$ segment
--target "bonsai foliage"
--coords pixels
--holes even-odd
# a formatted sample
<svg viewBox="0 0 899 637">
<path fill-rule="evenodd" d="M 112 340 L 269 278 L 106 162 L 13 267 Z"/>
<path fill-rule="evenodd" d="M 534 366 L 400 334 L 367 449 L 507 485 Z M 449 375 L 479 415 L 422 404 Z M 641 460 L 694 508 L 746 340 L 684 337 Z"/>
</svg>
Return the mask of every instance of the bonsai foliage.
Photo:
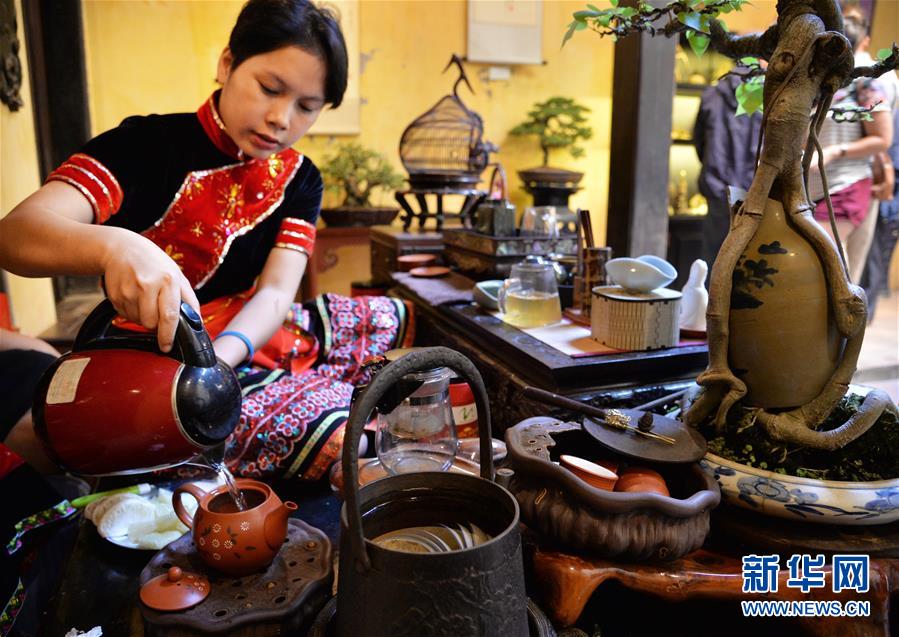
<svg viewBox="0 0 899 637">
<path fill-rule="evenodd" d="M 517 136 L 532 135 L 538 136 L 543 154 L 543 166 L 548 166 L 549 150 L 567 148 L 572 157 L 581 157 L 584 153 L 583 147 L 578 146 L 578 142 L 592 138 L 592 128 L 587 125 L 587 119 L 584 114 L 589 113 L 590 109 L 577 103 L 573 99 L 556 96 L 549 99 L 545 102 L 535 104 L 533 109 L 528 113 L 528 119 L 512 129 L 509 134 Z"/>
<path fill-rule="evenodd" d="M 746 293 L 765 285 L 773 273 L 766 263 L 745 261 L 743 253 L 759 227 L 769 198 L 781 203 L 792 227 L 813 247 L 824 270 L 835 327 L 846 344 L 819 394 L 804 405 L 788 410 L 757 408 L 755 421 L 772 440 L 827 450 L 840 449 L 866 432 L 886 409 L 897 414 L 897 407 L 886 393 L 873 389 L 850 418 L 835 429 L 823 430 L 819 426 L 841 401 L 853 376 L 861 346 L 867 315 L 865 291 L 849 282 L 843 253 L 813 218 L 807 191 L 810 164 L 816 153 L 826 193 L 827 184 L 818 134 L 837 90 L 860 77 L 876 77 L 899 66 L 899 46 L 879 53 L 876 64 L 855 68 L 853 50 L 844 34 L 843 18 L 837 0 L 777 0 L 778 21 L 761 34 L 736 36 L 728 32 L 717 16 L 740 8 L 746 0 L 678 0 L 658 9 L 640 0 L 633 6 L 620 6 L 613 0 L 610 9 L 592 7 L 576 12 L 565 39 L 588 27 L 603 36 L 621 37 L 638 32 L 669 36 L 685 32 L 695 51 L 709 48 L 734 59 L 753 57 L 768 61 L 762 92 L 763 119 L 756 174 L 743 200 L 735 205 L 731 227 L 712 268 L 707 316 L 710 365 L 696 380 L 701 389 L 683 416 L 686 423 L 696 426 L 711 419 L 720 432 L 725 426 L 729 409 L 746 396 L 748 387 L 729 365 L 731 293 Z"/>
<path fill-rule="evenodd" d="M 382 154 L 354 142 L 340 145 L 335 155 L 327 156 L 321 169 L 327 189 L 344 193 L 344 200 L 341 205 L 347 207 L 371 207 L 369 200 L 374 189 L 397 189 L 403 184 L 403 178 L 390 164 Z"/>
</svg>

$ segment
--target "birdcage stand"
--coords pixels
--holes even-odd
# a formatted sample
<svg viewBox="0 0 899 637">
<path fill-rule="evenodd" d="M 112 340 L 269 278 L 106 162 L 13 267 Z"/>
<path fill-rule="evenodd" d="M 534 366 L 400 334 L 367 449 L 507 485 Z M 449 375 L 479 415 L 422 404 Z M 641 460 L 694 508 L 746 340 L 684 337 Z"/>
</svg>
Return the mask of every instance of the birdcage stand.
<svg viewBox="0 0 899 637">
<path fill-rule="evenodd" d="M 396 200 L 402 208 L 403 231 L 407 233 L 414 219 L 418 220 L 419 229 L 423 229 L 428 219 L 432 218 L 436 219 L 436 230 L 441 231 L 445 218 L 459 218 L 466 229 L 472 227 L 472 212 L 480 201 L 486 196 L 487 192 L 473 188 L 458 188 L 442 187 L 418 188 L 414 187 L 404 191 L 396 191 L 395 196 Z M 461 209 L 456 213 L 445 211 L 443 197 L 448 195 L 462 195 L 464 199 Z M 436 209 L 432 212 L 429 206 L 427 195 L 434 195 L 436 199 Z M 418 211 L 414 210 L 410 202 L 411 197 L 415 199 L 418 205 Z"/>
</svg>

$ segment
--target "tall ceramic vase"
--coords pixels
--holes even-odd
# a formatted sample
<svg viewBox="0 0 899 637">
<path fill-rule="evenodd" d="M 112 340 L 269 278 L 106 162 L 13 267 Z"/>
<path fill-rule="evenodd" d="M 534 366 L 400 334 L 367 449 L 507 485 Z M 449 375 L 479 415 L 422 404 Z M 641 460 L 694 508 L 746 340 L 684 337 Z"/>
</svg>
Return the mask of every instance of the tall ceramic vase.
<svg viewBox="0 0 899 637">
<path fill-rule="evenodd" d="M 729 364 L 735 374 L 747 383 L 746 404 L 770 409 L 797 407 L 816 397 L 837 366 L 844 342 L 837 332 L 829 301 L 823 266 L 811 244 L 793 228 L 780 202 L 769 199 L 759 228 L 738 261 L 734 270 L 730 310 Z"/>
</svg>

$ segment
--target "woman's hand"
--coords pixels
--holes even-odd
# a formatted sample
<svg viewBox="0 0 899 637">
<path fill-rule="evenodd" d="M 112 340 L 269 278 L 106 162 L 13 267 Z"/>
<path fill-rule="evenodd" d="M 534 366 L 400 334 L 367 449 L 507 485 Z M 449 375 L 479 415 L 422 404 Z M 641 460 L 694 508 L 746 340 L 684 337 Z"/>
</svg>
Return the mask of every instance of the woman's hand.
<svg viewBox="0 0 899 637">
<path fill-rule="evenodd" d="M 895 181 L 895 170 L 890 157 L 887 153 L 883 152 L 875 156 L 872 166 L 873 180 L 872 189 L 872 197 L 880 201 L 891 201 L 894 195 Z"/>
<path fill-rule="evenodd" d="M 172 259 L 148 239 L 126 229 L 92 224 L 93 211 L 89 202 L 75 187 L 60 181 L 51 181 L 30 196 L 0 221 L 0 266 L 20 276 L 52 276 L 62 274 L 104 276 L 107 293 L 115 308 L 125 318 L 157 331 L 160 349 L 170 351 L 179 319 L 181 300 L 185 301 L 199 311 L 199 305 L 191 286 Z"/>
<path fill-rule="evenodd" d="M 114 243 L 110 244 L 103 264 L 106 293 L 119 314 L 127 319 L 138 323 L 150 330 L 156 330 L 159 347 L 164 353 L 171 350 L 180 315 L 180 304 L 182 299 L 199 312 L 199 304 L 191 286 L 175 262 L 163 251 L 152 242 L 141 235 L 123 230 Z"/>
<path fill-rule="evenodd" d="M 830 165 L 833 160 L 839 158 L 844 154 L 841 146 L 827 146 L 822 149 L 823 164 L 826 166 Z M 819 172 L 819 157 L 817 151 L 814 150 L 810 167 L 811 172 L 815 173 Z"/>
</svg>

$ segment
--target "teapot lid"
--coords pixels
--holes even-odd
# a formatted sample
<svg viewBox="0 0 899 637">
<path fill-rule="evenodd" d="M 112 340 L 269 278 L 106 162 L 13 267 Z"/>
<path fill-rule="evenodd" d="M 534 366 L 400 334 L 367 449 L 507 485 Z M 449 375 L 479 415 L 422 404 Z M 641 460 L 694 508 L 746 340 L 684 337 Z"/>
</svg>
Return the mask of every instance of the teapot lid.
<svg viewBox="0 0 899 637">
<path fill-rule="evenodd" d="M 142 586 L 140 590 L 140 600 L 149 608 L 159 611 L 176 611 L 185 610 L 197 605 L 209 595 L 210 589 L 210 583 L 205 576 L 184 571 L 176 566 L 172 566 L 167 572 L 152 579 Z"/>
<path fill-rule="evenodd" d="M 524 267 L 530 270 L 542 270 L 553 267 L 550 260 L 541 255 L 529 255 L 517 264 L 519 268 Z"/>
</svg>

